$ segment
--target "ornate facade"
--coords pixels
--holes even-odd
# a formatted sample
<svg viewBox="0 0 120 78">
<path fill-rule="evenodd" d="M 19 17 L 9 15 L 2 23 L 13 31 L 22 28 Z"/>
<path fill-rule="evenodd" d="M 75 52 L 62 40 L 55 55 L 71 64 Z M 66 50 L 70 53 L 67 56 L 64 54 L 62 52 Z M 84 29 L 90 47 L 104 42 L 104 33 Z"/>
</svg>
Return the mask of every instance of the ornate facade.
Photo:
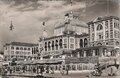
<svg viewBox="0 0 120 78">
<path fill-rule="evenodd" d="M 68 56 L 72 56 L 72 54 L 71 54 L 73 50 L 77 50 L 75 49 L 80 48 L 88 47 L 89 45 L 89 41 L 88 28 L 86 23 L 82 21 L 80 21 L 78 16 L 76 16 L 72 13 L 69 13 L 65 14 L 65 20 L 55 26 L 54 32 L 54 36 L 49 38 L 42 38 L 39 43 L 39 46 L 41 57 L 46 58 L 55 58 L 59 57 L 57 58 L 61 57 L 62 54 L 67 54 Z"/>
<path fill-rule="evenodd" d="M 94 57 L 99 56 L 97 57 L 115 56 L 119 54 L 118 50 L 119 48 L 119 37 L 120 33 L 119 24 L 119 18 L 114 16 L 103 17 L 99 17 L 94 20 L 95 21 L 88 22 L 87 27 L 86 24 L 80 21 L 78 17 L 74 17 L 74 14 L 70 13 L 69 13 L 65 15 L 65 19 L 62 23 L 56 24 L 59 26 L 56 26 L 54 30 L 54 34 L 55 36 L 49 38 L 45 38 L 40 41 L 39 44 L 40 53 L 40 57 L 45 58 L 58 58 L 64 55 L 65 55 L 68 57 L 79 57 L 77 58 L 84 57 Z"/>
<path fill-rule="evenodd" d="M 113 16 L 109 16 L 107 17 L 99 17 L 93 21 L 92 21 L 88 23 L 89 29 L 90 34 L 89 32 L 90 39 L 89 37 L 90 45 L 91 47 L 98 46 L 104 46 L 109 47 L 100 51 L 104 52 L 103 53 L 104 56 L 106 52 L 104 51 L 110 52 L 110 55 L 115 55 L 117 51 L 117 55 L 118 53 L 119 45 L 120 41 L 119 43 L 120 34 L 119 19 L 118 17 Z"/>
</svg>

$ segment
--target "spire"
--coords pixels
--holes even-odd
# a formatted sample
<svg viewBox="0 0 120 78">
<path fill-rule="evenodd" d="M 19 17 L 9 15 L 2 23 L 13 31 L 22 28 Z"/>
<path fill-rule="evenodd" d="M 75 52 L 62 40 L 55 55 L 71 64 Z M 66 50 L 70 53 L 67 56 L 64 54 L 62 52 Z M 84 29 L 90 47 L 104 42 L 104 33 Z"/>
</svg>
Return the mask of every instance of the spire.
<svg viewBox="0 0 120 78">
<path fill-rule="evenodd" d="M 72 0 L 70 0 L 71 7 L 72 9 L 72 4 L 73 6 L 72 1 Z M 74 13 L 72 11 L 71 9 L 71 13 Z"/>
<path fill-rule="evenodd" d="M 13 28 L 12 20 L 10 26 L 11 27 L 9 27 L 11 31 L 15 28 Z"/>
<path fill-rule="evenodd" d="M 45 26 L 45 22 L 43 22 L 44 29 L 43 32 L 43 38 L 46 38 L 48 36 L 47 32 L 45 28 L 46 24 Z"/>
<path fill-rule="evenodd" d="M 73 19 L 73 11 L 71 10 L 70 12 L 65 14 L 65 21 L 68 22 Z M 70 0 L 71 9 L 72 7 L 73 3 L 72 5 L 72 0 Z"/>
<path fill-rule="evenodd" d="M 65 14 L 65 29 L 63 33 L 66 34 L 73 34 L 74 32 L 72 26 L 70 24 L 71 20 L 73 20 L 73 14 L 72 9 L 70 12 Z M 72 8 L 72 0 L 70 0 L 70 4 Z"/>
</svg>

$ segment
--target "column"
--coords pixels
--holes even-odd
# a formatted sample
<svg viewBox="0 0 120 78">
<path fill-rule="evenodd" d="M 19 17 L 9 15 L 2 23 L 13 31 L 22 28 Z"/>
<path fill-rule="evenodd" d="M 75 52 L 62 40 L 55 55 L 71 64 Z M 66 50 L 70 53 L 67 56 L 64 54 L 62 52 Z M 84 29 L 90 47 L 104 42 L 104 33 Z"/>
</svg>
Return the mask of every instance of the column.
<svg viewBox="0 0 120 78">
<path fill-rule="evenodd" d="M 106 49 L 104 50 L 105 56 L 107 56 L 107 50 Z"/>
<path fill-rule="evenodd" d="M 43 57 L 41 57 L 40 60 L 43 60 Z"/>
<path fill-rule="evenodd" d="M 53 56 L 51 56 L 50 59 L 53 59 Z"/>
<path fill-rule="evenodd" d="M 80 53 L 78 52 L 77 51 L 77 56 L 80 57 Z"/>
<path fill-rule="evenodd" d="M 95 50 L 92 50 L 92 56 L 95 56 Z"/>
<path fill-rule="evenodd" d="M 99 48 L 98 56 L 102 57 L 103 54 L 102 49 L 103 48 Z"/>
<path fill-rule="evenodd" d="M 84 57 L 86 57 L 86 51 L 84 51 Z"/>
</svg>

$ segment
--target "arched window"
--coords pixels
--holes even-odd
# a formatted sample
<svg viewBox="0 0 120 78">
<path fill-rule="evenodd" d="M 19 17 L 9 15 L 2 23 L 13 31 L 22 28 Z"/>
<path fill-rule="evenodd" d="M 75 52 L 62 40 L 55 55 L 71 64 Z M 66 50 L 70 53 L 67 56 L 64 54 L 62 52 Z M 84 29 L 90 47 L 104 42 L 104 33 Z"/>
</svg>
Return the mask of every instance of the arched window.
<svg viewBox="0 0 120 78">
<path fill-rule="evenodd" d="M 20 50 L 23 50 L 23 47 L 20 47 Z"/>
<path fill-rule="evenodd" d="M 119 44 L 119 42 L 117 40 L 116 43 L 117 47 Z"/>
<path fill-rule="evenodd" d="M 96 44 L 99 46 L 103 44 L 101 43 Z"/>
<path fill-rule="evenodd" d="M 47 42 L 45 42 L 45 51 L 47 51 Z"/>
<path fill-rule="evenodd" d="M 86 37 L 84 40 L 84 47 L 87 47 L 88 43 L 88 41 Z"/>
<path fill-rule="evenodd" d="M 52 45 L 51 46 L 53 51 L 54 49 L 54 41 L 52 41 Z"/>
<path fill-rule="evenodd" d="M 57 51 L 58 49 L 58 40 L 56 40 L 56 45 L 55 43 L 56 49 Z"/>
<path fill-rule="evenodd" d="M 51 42 L 49 40 L 48 45 L 48 50 L 50 50 L 51 46 L 50 47 Z"/>
<path fill-rule="evenodd" d="M 102 30 L 103 28 L 104 27 L 100 24 L 98 24 L 97 29 L 98 30 Z"/>
<path fill-rule="evenodd" d="M 19 47 L 16 47 L 16 50 L 19 50 Z"/>
<path fill-rule="evenodd" d="M 24 50 L 27 50 L 27 48 L 24 48 Z"/>
<path fill-rule="evenodd" d="M 11 48 L 12 49 L 14 49 L 13 45 Z"/>
<path fill-rule="evenodd" d="M 62 43 L 63 45 L 62 40 L 63 39 L 60 39 L 59 42 L 60 50 L 62 47 Z"/>
<path fill-rule="evenodd" d="M 80 44 L 79 42 L 80 47 L 83 47 L 83 41 L 84 40 L 80 39 Z"/>
</svg>

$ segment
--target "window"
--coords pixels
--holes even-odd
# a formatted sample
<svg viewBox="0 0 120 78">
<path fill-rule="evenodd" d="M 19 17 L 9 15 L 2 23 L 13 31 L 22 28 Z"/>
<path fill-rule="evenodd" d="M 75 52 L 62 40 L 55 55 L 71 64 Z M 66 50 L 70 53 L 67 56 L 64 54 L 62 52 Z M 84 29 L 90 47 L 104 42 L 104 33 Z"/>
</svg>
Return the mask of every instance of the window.
<svg viewBox="0 0 120 78">
<path fill-rule="evenodd" d="M 102 39 L 102 37 L 103 36 L 99 35 L 99 39 Z"/>
<path fill-rule="evenodd" d="M 31 52 L 28 52 L 28 56 L 30 53 Z"/>
<path fill-rule="evenodd" d="M 72 65 L 72 70 L 76 70 L 76 66 L 74 65 Z"/>
<path fill-rule="evenodd" d="M 83 47 L 83 41 L 84 40 L 80 39 L 80 44 L 79 42 L 80 47 Z"/>
<path fill-rule="evenodd" d="M 12 49 L 14 49 L 13 45 L 11 48 Z"/>
<path fill-rule="evenodd" d="M 111 18 L 110 23 L 110 38 L 113 38 L 113 22 Z"/>
<path fill-rule="evenodd" d="M 7 47 L 4 48 L 7 50 Z"/>
<path fill-rule="evenodd" d="M 87 47 L 87 44 L 88 42 L 86 37 L 84 40 L 84 47 Z"/>
<path fill-rule="evenodd" d="M 108 45 L 108 43 L 105 44 Z"/>
<path fill-rule="evenodd" d="M 98 34 L 97 32 L 97 40 L 99 40 L 103 39 L 103 32 L 99 32 Z"/>
<path fill-rule="evenodd" d="M 30 48 L 27 49 L 30 50 Z"/>
<path fill-rule="evenodd" d="M 51 50 L 51 42 L 49 40 L 48 45 L 48 50 Z"/>
<path fill-rule="evenodd" d="M 107 30 L 105 34 L 106 38 L 109 38 L 109 32 Z"/>
<path fill-rule="evenodd" d="M 54 50 L 54 41 L 52 41 L 52 45 L 50 46 L 52 46 L 52 50 Z"/>
<path fill-rule="evenodd" d="M 24 50 L 27 50 L 27 48 L 24 48 Z"/>
<path fill-rule="evenodd" d="M 19 51 L 16 51 L 16 54 L 19 54 Z"/>
<path fill-rule="evenodd" d="M 64 48 L 67 48 L 67 44 L 64 44 Z"/>
<path fill-rule="evenodd" d="M 21 47 L 20 50 L 23 50 L 23 47 Z"/>
<path fill-rule="evenodd" d="M 116 43 L 117 47 L 119 44 L 119 42 L 117 40 Z"/>
<path fill-rule="evenodd" d="M 102 30 L 103 28 L 104 27 L 100 24 L 98 24 L 97 29 L 98 30 Z"/>
<path fill-rule="evenodd" d="M 16 50 L 19 50 L 19 47 L 16 47 Z"/>
<path fill-rule="evenodd" d="M 60 50 L 62 47 L 62 39 L 60 39 L 59 42 Z"/>
<path fill-rule="evenodd" d="M 45 51 L 47 51 L 47 42 L 45 42 Z"/>
<path fill-rule="evenodd" d="M 67 48 L 67 39 L 64 39 L 64 48 Z"/>
<path fill-rule="evenodd" d="M 11 54 L 14 54 L 14 51 L 12 51 Z"/>
<path fill-rule="evenodd" d="M 70 38 L 70 43 L 74 43 L 74 39 L 72 38 Z"/>
<path fill-rule="evenodd" d="M 105 28 L 108 29 L 108 21 L 105 21 Z"/>
<path fill-rule="evenodd" d="M 94 32 L 92 35 L 92 41 L 94 41 Z"/>
<path fill-rule="evenodd" d="M 74 49 L 74 44 L 70 44 L 70 48 L 73 49 Z"/>
<path fill-rule="evenodd" d="M 58 49 L 58 40 L 56 40 L 56 45 L 55 43 L 56 49 L 57 51 Z"/>
</svg>

